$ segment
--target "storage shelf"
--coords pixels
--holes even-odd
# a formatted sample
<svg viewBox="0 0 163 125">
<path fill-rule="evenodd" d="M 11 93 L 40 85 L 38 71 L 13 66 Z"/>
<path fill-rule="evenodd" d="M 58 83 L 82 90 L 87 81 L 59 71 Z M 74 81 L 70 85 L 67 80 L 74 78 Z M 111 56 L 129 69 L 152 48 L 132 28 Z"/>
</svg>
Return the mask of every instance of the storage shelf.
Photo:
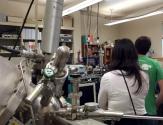
<svg viewBox="0 0 163 125">
<path fill-rule="evenodd" d="M 60 41 L 60 43 L 74 43 L 72 42 L 66 42 Z"/>
<path fill-rule="evenodd" d="M 10 22 L 0 22 L 0 25 L 4 25 L 15 26 L 22 26 L 22 23 Z M 72 27 L 61 26 L 61 29 L 66 30 L 74 30 L 74 28 Z M 25 24 L 25 27 L 28 27 L 35 28 L 36 25 L 34 24 Z M 43 26 L 44 25 L 40 24 L 39 23 L 38 28 L 43 28 Z"/>
<path fill-rule="evenodd" d="M 23 30 L 24 30 L 24 35 L 22 31 L 22 35 L 19 41 L 18 40 L 18 44 L 19 46 L 21 44 L 21 40 L 23 40 L 24 44 L 28 46 L 28 42 L 34 42 L 35 40 L 35 36 L 32 34 L 36 33 L 32 31 L 35 30 L 35 26 L 37 25 L 33 24 L 25 24 L 25 26 Z M 72 36 L 71 42 L 60 42 L 58 43 L 62 45 L 62 43 L 66 44 L 70 49 L 70 57 L 69 62 L 72 63 L 73 63 L 74 59 L 73 41 L 73 33 L 74 28 L 72 27 L 62 26 L 60 32 L 61 34 L 65 34 L 70 35 Z M 0 22 L 1 29 L 1 33 L 0 35 L 2 35 L 4 33 L 8 34 L 7 33 L 11 34 L 16 33 L 18 32 L 22 24 L 22 23 L 6 22 Z M 17 40 L 17 38 L 4 38 L 0 37 L 0 45 L 9 46 L 14 46 L 14 45 Z M 7 57 L 10 56 L 10 53 L 5 53 L 1 52 L 0 55 L 3 56 Z M 39 34 L 42 31 L 43 27 L 44 26 L 39 24 L 38 26 L 39 30 Z M 40 36 L 38 39 L 38 42 L 41 42 Z M 11 30 L 8 29 L 12 29 L 12 33 Z M 7 30 L 2 30 L 5 29 Z M 28 30 L 25 30 L 26 29 Z"/>
<path fill-rule="evenodd" d="M 0 37 L 0 40 L 16 40 L 18 38 L 4 38 Z"/>
</svg>

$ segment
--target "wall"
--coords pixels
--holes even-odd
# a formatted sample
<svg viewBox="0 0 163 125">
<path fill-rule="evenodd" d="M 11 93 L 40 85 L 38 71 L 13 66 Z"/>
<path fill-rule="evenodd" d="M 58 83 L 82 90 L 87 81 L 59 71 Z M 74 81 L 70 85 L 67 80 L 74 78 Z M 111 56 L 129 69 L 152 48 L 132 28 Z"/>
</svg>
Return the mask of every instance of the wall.
<svg viewBox="0 0 163 125">
<path fill-rule="evenodd" d="M 150 37 L 152 41 L 152 45 L 151 48 L 154 49 L 155 54 L 153 55 L 156 56 L 162 56 L 162 47 L 161 40 L 163 33 L 163 28 L 162 24 L 163 20 L 163 15 L 158 15 L 156 16 L 150 17 L 139 20 L 134 21 L 130 22 L 127 22 L 123 24 L 117 25 L 119 26 L 118 28 L 119 34 L 118 32 L 119 36 L 117 37 L 122 38 L 126 37 L 129 38 L 134 41 L 136 40 L 136 38 L 142 35 L 146 35 Z M 114 27 L 113 25 L 112 27 Z"/>
<path fill-rule="evenodd" d="M 5 0 L 1 0 L 0 11 L 0 13 L 8 16 L 21 17 L 23 17 L 24 18 L 26 13 L 27 13 L 28 8 L 30 3 L 18 2 Z M 44 17 L 44 13 L 45 7 L 43 5 L 39 5 L 38 8 L 38 19 L 42 19 L 43 15 Z M 28 19 L 35 19 L 35 5 L 33 5 L 30 11 Z"/>
<path fill-rule="evenodd" d="M 118 36 L 118 30 L 117 26 L 113 27 L 105 27 L 107 26 L 103 25 L 107 23 L 107 20 L 103 17 L 99 17 L 99 25 L 98 29 L 100 41 L 102 43 L 106 41 L 114 41 Z M 89 26 L 87 24 L 88 20 L 88 16 L 83 14 L 81 16 L 82 23 L 80 24 L 82 25 L 81 28 L 82 35 L 87 35 L 89 32 Z M 97 18 L 96 16 L 92 16 L 91 19 L 90 35 L 91 34 L 93 34 L 94 38 L 98 37 L 97 36 Z"/>
</svg>

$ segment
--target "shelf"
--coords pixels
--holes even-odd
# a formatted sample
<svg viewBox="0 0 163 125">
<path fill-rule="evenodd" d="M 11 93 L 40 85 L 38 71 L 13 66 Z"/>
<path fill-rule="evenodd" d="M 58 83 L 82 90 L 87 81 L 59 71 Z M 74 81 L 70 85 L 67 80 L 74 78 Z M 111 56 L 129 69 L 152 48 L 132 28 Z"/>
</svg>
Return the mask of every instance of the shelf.
<svg viewBox="0 0 163 125">
<path fill-rule="evenodd" d="M 0 40 L 16 40 L 18 38 L 4 38 L 0 37 Z"/>
<path fill-rule="evenodd" d="M 61 26 L 61 30 L 74 30 L 74 27 L 69 27 Z"/>
<path fill-rule="evenodd" d="M 68 46 L 70 49 L 70 54 L 71 60 L 70 58 L 69 62 L 73 62 L 74 55 L 73 44 L 74 43 L 73 40 L 73 32 L 74 28 L 72 27 L 62 26 L 60 32 L 60 34 L 65 34 L 68 36 L 64 39 L 67 40 L 68 40 L 68 42 L 59 42 L 60 45 L 64 44 Z M 33 35 L 35 32 L 34 33 L 35 27 L 37 25 L 33 24 L 25 24 L 25 26 L 23 30 L 25 31 L 21 33 L 23 34 L 22 35 L 20 39 L 19 41 L 18 39 L 18 43 L 19 45 L 21 44 L 21 40 L 23 40 L 24 44 L 28 46 L 28 43 L 26 42 L 35 42 L 34 35 Z M 2 31 L 0 35 L 4 33 L 10 33 L 12 35 L 14 31 L 15 35 L 20 30 L 20 28 L 22 25 L 22 23 L 6 22 L 0 22 L 1 30 Z M 17 40 L 17 38 L 4 38 L 0 37 L 0 45 L 9 46 L 14 46 L 14 45 Z M 3 56 L 7 57 L 11 54 L 9 53 L 3 53 L 3 51 L 1 51 L 0 55 Z M 38 26 L 39 30 L 39 34 L 42 31 L 43 27 L 44 26 L 39 24 Z M 39 39 L 38 37 L 38 42 L 41 42 L 41 36 Z M 71 42 L 69 42 L 70 37 L 71 38 Z M 7 30 L 2 30 L 5 29 Z M 11 31 L 12 28 L 12 33 Z"/>
<path fill-rule="evenodd" d="M 69 50 L 71 51 L 69 52 L 73 54 L 74 53 L 73 50 Z"/>
<path fill-rule="evenodd" d="M 16 41 L 16 39 L 14 40 L 15 39 L 10 40 L 12 39 L 0 39 L 0 45 L 9 46 L 14 46 Z M 17 45 L 20 45 L 21 44 L 19 40 Z"/>
<path fill-rule="evenodd" d="M 4 25 L 15 26 L 22 26 L 22 23 L 8 22 L 0 22 L 0 25 Z M 74 28 L 72 27 L 61 26 L 61 29 L 66 30 L 74 30 Z M 36 25 L 34 24 L 25 24 L 25 27 L 28 27 L 35 28 Z M 43 28 L 43 26 L 44 25 L 40 24 L 39 23 L 38 28 Z"/>
<path fill-rule="evenodd" d="M 22 24 L 21 23 L 9 22 L 0 22 L 0 25 L 4 25 L 15 26 L 21 26 Z M 33 24 L 25 24 L 26 27 L 35 27 L 35 25 Z"/>
<path fill-rule="evenodd" d="M 35 42 L 35 39 L 23 39 L 23 42 Z M 42 41 L 40 40 L 36 40 L 40 43 Z"/>
<path fill-rule="evenodd" d="M 97 44 L 88 44 L 88 46 L 100 46 Z"/>
<path fill-rule="evenodd" d="M 74 43 L 72 42 L 66 42 L 60 41 L 60 43 Z"/>
</svg>

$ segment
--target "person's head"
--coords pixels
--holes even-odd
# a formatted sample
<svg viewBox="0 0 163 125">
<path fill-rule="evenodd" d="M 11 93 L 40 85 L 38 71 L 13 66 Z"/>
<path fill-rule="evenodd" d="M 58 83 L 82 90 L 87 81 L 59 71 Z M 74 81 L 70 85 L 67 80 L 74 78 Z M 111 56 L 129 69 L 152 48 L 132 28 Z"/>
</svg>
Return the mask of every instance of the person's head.
<svg viewBox="0 0 163 125">
<path fill-rule="evenodd" d="M 112 52 L 111 61 L 109 67 L 109 69 L 110 71 L 115 70 L 122 70 L 126 72 L 125 75 L 128 76 L 135 76 L 135 82 L 137 79 L 138 83 L 138 89 L 135 91 L 138 92 L 142 86 L 142 82 L 140 72 L 140 68 L 137 61 L 138 61 L 138 57 L 135 47 L 133 43 L 130 39 L 124 38 L 125 39 L 120 39 L 116 41 L 115 42 L 114 48 L 113 48 Z"/>
<path fill-rule="evenodd" d="M 112 51 L 111 62 L 112 65 L 117 65 L 117 68 L 121 70 L 126 70 L 130 67 L 127 66 L 130 66 L 134 64 L 138 64 L 137 63 L 138 58 L 136 50 L 133 43 L 130 39 L 124 38 L 125 39 L 120 39 L 115 41 L 115 43 L 114 47 Z"/>
<path fill-rule="evenodd" d="M 137 39 L 135 42 L 135 47 L 137 51 L 138 55 L 139 54 L 145 55 L 149 50 L 151 46 L 151 41 L 149 37 L 145 36 L 142 36 L 138 38 Z"/>
</svg>

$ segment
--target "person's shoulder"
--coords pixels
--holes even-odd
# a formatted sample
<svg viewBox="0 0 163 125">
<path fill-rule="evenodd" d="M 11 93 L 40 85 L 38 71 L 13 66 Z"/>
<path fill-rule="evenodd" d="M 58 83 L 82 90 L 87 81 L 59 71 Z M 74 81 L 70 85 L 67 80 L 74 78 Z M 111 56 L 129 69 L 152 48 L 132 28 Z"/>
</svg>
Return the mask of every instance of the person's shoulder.
<svg viewBox="0 0 163 125">
<path fill-rule="evenodd" d="M 140 71 L 140 72 L 142 76 L 147 77 L 148 77 L 148 72 L 147 72 L 143 70 Z"/>
<path fill-rule="evenodd" d="M 148 59 L 154 63 L 159 63 L 157 60 L 149 57 L 147 57 Z"/>
<path fill-rule="evenodd" d="M 103 76 L 106 77 L 119 74 L 121 72 L 118 70 L 114 70 L 110 71 L 104 74 Z"/>
<path fill-rule="evenodd" d="M 139 55 L 139 60 L 145 60 L 149 61 L 153 61 L 155 60 L 145 55 Z"/>
<path fill-rule="evenodd" d="M 160 66 L 160 62 L 159 61 L 155 59 L 149 58 L 150 61 L 156 66 Z"/>
<path fill-rule="evenodd" d="M 114 71 L 110 71 L 106 73 L 102 76 L 101 81 L 105 83 L 105 81 L 108 85 L 108 83 L 112 83 L 113 82 L 109 82 L 107 81 L 112 81 L 117 79 L 118 75 L 117 76 L 118 72 L 117 74 L 118 70 L 112 70 Z M 119 72 L 120 72 L 120 71 L 119 70 Z"/>
</svg>

